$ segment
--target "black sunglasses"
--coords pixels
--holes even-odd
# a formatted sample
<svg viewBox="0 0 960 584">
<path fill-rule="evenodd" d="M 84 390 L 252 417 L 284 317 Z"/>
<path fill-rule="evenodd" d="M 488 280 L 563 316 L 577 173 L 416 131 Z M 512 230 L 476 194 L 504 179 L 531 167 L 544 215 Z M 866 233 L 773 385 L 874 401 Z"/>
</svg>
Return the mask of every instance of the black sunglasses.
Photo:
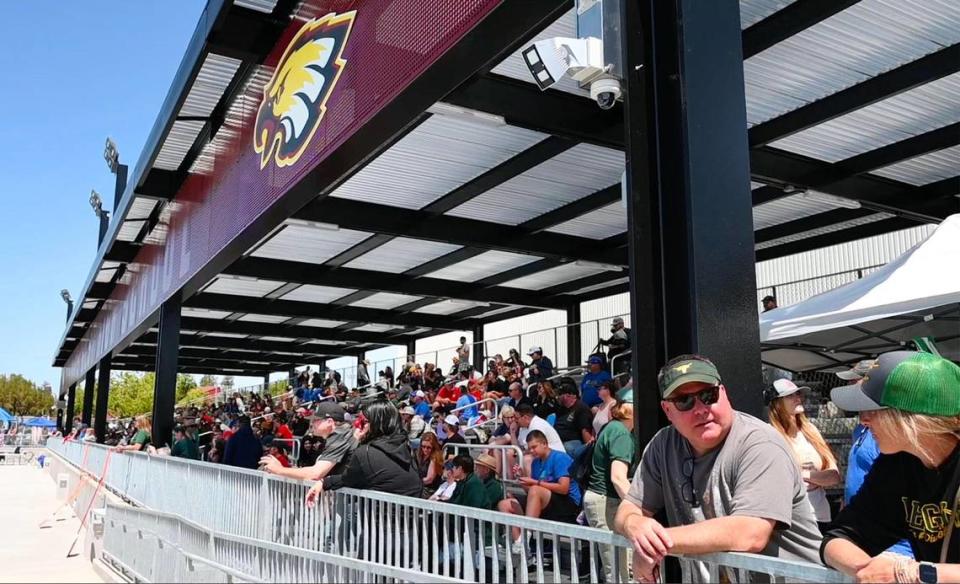
<svg viewBox="0 0 960 584">
<path fill-rule="evenodd" d="M 665 400 L 672 403 L 678 411 L 685 412 L 691 410 L 694 406 L 697 398 L 706 406 L 710 406 L 718 402 L 720 391 L 720 386 L 713 386 L 695 393 L 689 394 L 675 398 L 669 398 Z"/>
</svg>

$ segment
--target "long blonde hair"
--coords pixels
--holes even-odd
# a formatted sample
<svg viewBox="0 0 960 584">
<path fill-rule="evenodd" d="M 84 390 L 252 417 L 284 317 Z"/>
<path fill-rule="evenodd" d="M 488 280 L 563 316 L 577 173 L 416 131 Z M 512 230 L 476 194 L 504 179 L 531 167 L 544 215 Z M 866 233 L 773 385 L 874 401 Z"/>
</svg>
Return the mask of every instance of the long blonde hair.
<svg viewBox="0 0 960 584">
<path fill-rule="evenodd" d="M 874 433 L 881 433 L 887 436 L 894 437 L 906 444 L 914 445 L 922 461 L 929 467 L 935 467 L 937 462 L 933 458 L 933 453 L 924 447 L 921 438 L 926 437 L 934 437 L 939 438 L 951 436 L 960 441 L 960 416 L 949 416 L 945 417 L 906 412 L 891 408 L 872 412 L 869 424 Z"/>
<path fill-rule="evenodd" d="M 138 430 L 144 430 L 152 436 L 152 425 L 150 417 L 145 415 L 138 417 L 135 421 L 135 428 Z"/>
<path fill-rule="evenodd" d="M 795 414 L 789 411 L 784 398 L 779 398 L 770 403 L 769 410 L 769 420 L 772 426 L 786 438 L 790 438 L 789 430 L 796 428 L 798 432 L 803 434 L 807 440 L 814 448 L 821 458 L 822 462 L 821 471 L 837 465 L 836 458 L 818 430 L 809 420 L 804 413 Z"/>
<path fill-rule="evenodd" d="M 421 463 L 426 462 L 421 455 L 423 445 L 429 443 L 432 447 L 432 451 L 428 459 L 437 465 L 437 470 L 442 472 L 443 468 L 444 460 L 442 448 L 436 436 L 433 432 L 428 432 L 423 435 L 417 455 L 418 455 L 418 459 Z"/>
</svg>

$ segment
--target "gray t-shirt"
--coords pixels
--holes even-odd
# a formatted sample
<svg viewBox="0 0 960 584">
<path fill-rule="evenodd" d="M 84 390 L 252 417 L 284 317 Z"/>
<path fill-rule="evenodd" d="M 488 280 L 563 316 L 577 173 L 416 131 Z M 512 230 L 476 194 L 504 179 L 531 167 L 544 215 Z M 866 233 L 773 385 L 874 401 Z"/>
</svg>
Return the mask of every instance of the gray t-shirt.
<svg viewBox="0 0 960 584">
<path fill-rule="evenodd" d="M 335 463 L 335 465 L 326 476 L 331 476 L 340 474 L 345 470 L 348 465 L 353 452 L 357 447 L 357 442 L 353 434 L 353 428 L 348 424 L 337 424 L 336 430 L 326 439 L 325 447 L 318 457 L 316 462 L 327 461 Z"/>
<path fill-rule="evenodd" d="M 688 442 L 672 426 L 660 430 L 646 448 L 626 499 L 654 513 L 665 508 L 669 526 L 687 525 L 708 519 L 726 516 L 748 516 L 776 520 L 777 528 L 769 544 L 761 553 L 770 556 L 819 564 L 819 549 L 821 537 L 803 480 L 790 448 L 778 432 L 761 420 L 740 412 L 734 412 L 734 419 L 730 432 L 721 447 L 699 458 L 695 458 Z M 706 573 L 701 564 L 699 574 L 691 573 L 684 566 L 684 581 L 706 581 Z M 695 508 L 689 501 L 694 499 L 688 477 L 692 474 L 692 488 L 701 505 Z"/>
</svg>

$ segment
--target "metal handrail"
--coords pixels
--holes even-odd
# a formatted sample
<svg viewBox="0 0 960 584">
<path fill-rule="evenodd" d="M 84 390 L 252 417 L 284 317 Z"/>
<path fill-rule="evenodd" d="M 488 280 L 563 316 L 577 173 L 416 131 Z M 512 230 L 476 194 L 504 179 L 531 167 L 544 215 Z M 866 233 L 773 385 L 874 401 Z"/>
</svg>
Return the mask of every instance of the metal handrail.
<svg viewBox="0 0 960 584">
<path fill-rule="evenodd" d="M 477 408 L 478 413 L 480 410 L 479 405 L 483 403 L 489 402 L 493 404 L 494 409 L 492 418 L 495 419 L 499 417 L 499 406 L 496 400 L 492 398 L 484 398 L 484 399 L 462 406 L 450 410 L 449 414 L 455 414 L 460 411 L 464 411 L 471 408 Z"/>
<path fill-rule="evenodd" d="M 552 541 L 555 554 L 561 549 L 570 559 L 553 563 L 554 581 L 558 581 L 561 565 L 571 570 L 570 580 L 576 580 L 580 545 L 590 546 L 589 563 L 591 581 L 598 580 L 597 556 L 611 549 L 616 557 L 630 546 L 627 540 L 611 531 L 372 491 L 352 489 L 325 492 L 317 509 L 307 509 L 301 504 L 312 483 L 249 470 L 182 459 L 152 456 L 138 452 L 128 452 L 113 458 L 103 484 L 128 500 L 156 507 L 160 511 L 174 511 L 217 530 L 226 531 L 233 536 L 288 543 L 299 550 L 317 550 L 393 566 L 398 560 L 397 548 L 412 548 L 415 563 L 420 548 L 435 550 L 429 558 L 425 550 L 418 567 L 435 575 L 465 574 L 468 579 L 487 580 L 488 562 L 476 560 L 484 555 L 496 569 L 516 570 L 517 577 L 525 581 L 528 568 L 537 570 L 537 580 L 543 582 L 543 541 Z M 681 558 L 682 565 L 704 561 L 716 569 L 717 563 L 739 570 L 750 570 L 818 582 L 850 582 L 846 576 L 828 568 L 751 554 L 725 553 Z M 104 472 L 104 446 L 52 440 L 49 451 L 94 476 Z M 517 557 L 508 551 L 515 536 L 511 532 L 529 535 L 539 545 Z M 209 499 L 183 499 L 180 493 L 187 488 L 208 491 Z M 454 448 L 493 449 L 492 445 L 449 445 Z M 249 514 L 235 514 L 238 503 L 251 510 Z"/>
<path fill-rule="evenodd" d="M 484 451 L 493 450 L 515 450 L 518 462 L 523 460 L 523 452 L 518 445 L 500 445 L 478 444 L 445 444 L 441 450 L 458 450 L 462 449 L 471 450 L 480 450 Z M 501 457 L 502 466 L 500 476 L 504 481 L 509 476 L 506 457 Z"/>
<path fill-rule="evenodd" d="M 362 582 L 375 580 L 369 576 L 376 576 L 408 582 L 449 583 L 465 582 L 463 580 L 426 573 L 323 552 L 289 546 L 270 541 L 228 534 L 207 528 L 178 514 L 125 506 L 106 502 L 106 521 L 122 524 L 131 531 L 150 534 L 177 550 L 184 556 L 246 581 L 276 581 L 279 574 L 289 574 L 305 560 L 336 567 L 342 570 L 351 570 L 364 575 L 362 579 L 347 579 L 341 571 L 336 581 Z M 205 556 L 213 555 L 230 560 L 233 564 L 251 565 L 246 556 L 230 543 L 255 549 L 259 558 L 268 553 L 274 562 L 254 562 L 261 571 L 270 571 L 270 574 L 252 575 L 230 567 Z M 151 529 L 142 525 L 152 520 L 158 524 L 161 520 L 177 526 L 177 530 L 169 529 L 182 541 L 172 541 L 157 529 Z M 194 538 L 202 541 L 202 545 L 194 544 L 195 550 L 191 552 L 184 548 L 183 532 L 193 533 Z"/>
<path fill-rule="evenodd" d="M 615 362 L 618 358 L 625 357 L 629 357 L 632 353 L 632 349 L 628 349 L 620 353 L 613 356 L 610 361 L 610 371 L 611 375 L 614 375 L 615 367 Z"/>
</svg>

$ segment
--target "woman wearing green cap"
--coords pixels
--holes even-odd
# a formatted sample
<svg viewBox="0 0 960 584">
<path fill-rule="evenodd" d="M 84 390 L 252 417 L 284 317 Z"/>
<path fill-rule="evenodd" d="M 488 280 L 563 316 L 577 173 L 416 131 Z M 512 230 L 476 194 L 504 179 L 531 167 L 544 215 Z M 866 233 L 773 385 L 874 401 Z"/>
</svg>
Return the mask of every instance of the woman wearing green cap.
<svg viewBox="0 0 960 584">
<path fill-rule="evenodd" d="M 881 355 L 860 384 L 834 389 L 831 398 L 843 410 L 860 412 L 861 420 L 874 434 L 881 453 L 860 490 L 826 533 L 821 550 L 823 562 L 864 582 L 960 582 L 960 534 L 953 533 L 960 524 L 960 367 L 944 358 L 926 353 L 898 351 Z M 881 553 L 899 539 L 908 539 L 916 560 Z"/>
</svg>

